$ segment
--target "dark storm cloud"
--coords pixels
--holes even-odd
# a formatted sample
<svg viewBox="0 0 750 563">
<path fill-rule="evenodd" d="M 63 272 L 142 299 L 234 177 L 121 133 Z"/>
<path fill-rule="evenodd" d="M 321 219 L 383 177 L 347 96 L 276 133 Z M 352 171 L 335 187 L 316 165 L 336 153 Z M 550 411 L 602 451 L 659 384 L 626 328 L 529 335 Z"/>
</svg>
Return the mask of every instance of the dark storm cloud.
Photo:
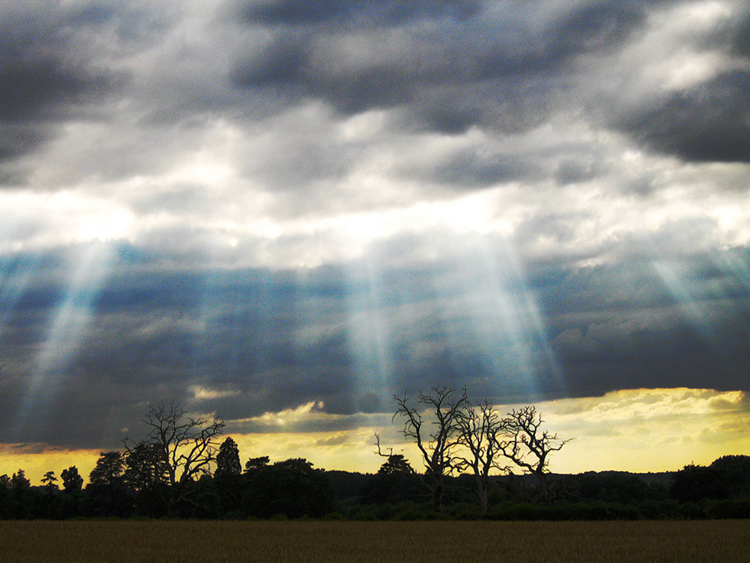
<svg viewBox="0 0 750 563">
<path fill-rule="evenodd" d="M 239 11 L 248 23 L 260 23 L 268 25 L 284 25 L 288 26 L 316 24 L 335 25 L 347 25 L 361 24 L 367 26 L 397 25 L 419 18 L 436 18 L 447 17 L 461 19 L 477 14 L 482 2 L 478 0 L 422 0 L 412 1 L 382 0 L 324 0 L 316 2 L 307 2 L 303 0 L 263 0 L 259 2 L 248 3 Z"/>
<path fill-rule="evenodd" d="M 391 37 L 375 17 L 373 27 L 345 26 L 342 22 L 355 22 L 361 11 L 371 17 L 370 9 L 389 11 L 399 3 L 328 3 L 318 6 L 300 2 L 254 4 L 250 11 L 253 23 L 291 25 L 273 29 L 273 39 L 268 46 L 237 64 L 232 77 L 237 87 L 272 91 L 295 102 L 307 98 L 322 99 L 344 114 L 355 114 L 372 109 L 399 108 L 406 113 L 406 121 L 443 133 L 461 133 L 473 125 L 517 131 L 544 121 L 556 99 L 569 85 L 562 73 L 577 57 L 591 52 L 600 55 L 622 43 L 634 30 L 644 25 L 645 9 L 640 3 L 577 5 L 562 15 L 532 29 L 511 7 L 485 21 L 480 4 L 471 4 L 471 10 L 460 9 L 462 18 L 436 19 L 432 10 L 445 8 L 444 3 L 410 3 L 406 14 L 432 16 L 441 33 L 430 35 L 408 29 L 409 17 L 385 18 L 394 26 L 404 26 L 404 32 Z M 353 35 L 363 42 L 357 55 L 359 60 L 346 62 L 345 39 Z M 335 20 L 336 26 L 321 34 L 313 24 Z M 388 45 L 397 40 L 402 47 L 396 51 Z"/>
<path fill-rule="evenodd" d="M 742 190 L 748 185 L 744 167 L 686 167 L 661 153 L 696 162 L 749 162 L 750 73 L 746 70 L 750 21 L 740 9 L 735 21 L 714 12 L 732 5 L 698 5 L 686 29 L 669 19 L 679 2 L 273 1 L 232 4 L 144 2 L 4 3 L 0 9 L 0 183 L 16 187 L 1 202 L 9 211 L 0 228 L 0 442 L 42 441 L 65 446 L 119 447 L 123 428 L 136 428 L 148 402 L 176 400 L 196 412 L 213 412 L 246 430 L 272 431 L 256 418 L 313 404 L 313 416 L 288 429 L 339 430 L 363 424 L 368 415 L 392 411 L 392 395 L 447 384 L 506 403 L 598 394 L 625 388 L 691 386 L 749 391 L 750 279 Z M 670 83 L 665 69 L 682 63 L 683 46 L 697 57 L 716 54 L 717 68 L 692 67 Z M 101 264 L 81 259 L 91 239 L 109 250 Z M 668 56 L 648 50 L 663 40 Z M 47 191 L 22 189 L 24 178 Z"/>
<path fill-rule="evenodd" d="M 674 155 L 688 161 L 703 162 L 750 162 L 750 72 L 737 71 L 732 73 L 723 74 L 707 83 L 687 90 L 673 93 L 656 105 L 634 114 L 625 116 L 618 125 L 635 138 L 658 151 Z"/>
<path fill-rule="evenodd" d="M 323 279 L 300 288 L 284 273 L 250 271 L 237 274 L 137 273 L 129 272 L 112 278 L 93 304 L 91 323 L 74 356 L 56 366 L 55 386 L 61 390 L 49 407 L 34 413 L 38 422 L 10 435 L 34 370 L 34 351 L 44 349 L 60 303 L 65 300 L 66 286 L 29 288 L 4 321 L 1 341 L 6 362 L 3 384 L 10 387 L 2 419 L 3 441 L 46 441 L 83 446 L 101 441 L 104 429 L 95 420 L 108 420 L 109 447 L 117 446 L 119 428 L 136 425 L 143 403 L 164 400 L 192 404 L 191 385 L 231 390 L 230 398 L 199 402 L 198 408 L 214 408 L 225 418 L 243 418 L 299 406 L 311 399 L 329 401 L 332 409 L 357 410 L 345 338 L 340 329 L 326 326 L 341 321 L 341 281 Z M 305 310 L 333 300 L 332 318 L 312 318 Z M 323 323 L 320 334 L 313 326 L 310 338 L 299 336 L 301 317 Z M 22 358 L 31 358 L 31 365 L 21 363 Z M 125 257 L 131 268 L 134 261 Z"/>
<path fill-rule="evenodd" d="M 731 33 L 731 37 L 729 41 L 730 49 L 732 54 L 738 55 L 746 58 L 750 58 L 750 10 L 747 10 L 743 16 L 739 18 Z"/>
<path fill-rule="evenodd" d="M 555 179 L 559 184 L 564 185 L 572 184 L 592 180 L 604 172 L 604 165 L 597 162 L 590 158 L 586 159 L 580 158 L 564 158 L 558 165 L 554 174 Z"/>
<path fill-rule="evenodd" d="M 47 4 L 41 6 L 16 4 L 0 6 L 0 126 L 0 160 L 13 159 L 33 149 L 53 134 L 52 125 L 70 117 L 76 109 L 98 100 L 122 83 L 122 76 L 94 66 L 87 61 L 85 50 L 77 43 L 75 28 L 81 25 L 103 23 L 109 19 L 108 11 L 96 17 L 79 11 L 67 12 L 63 9 Z"/>
<path fill-rule="evenodd" d="M 31 126 L 13 123 L 0 123 L 0 162 L 12 160 L 32 150 L 46 139 L 46 131 L 36 126 Z M 0 171 L 0 183 L 12 183 L 16 178 L 10 170 L 3 175 Z"/>
<path fill-rule="evenodd" d="M 84 102 L 92 95 L 106 90 L 108 86 L 107 80 L 89 73 L 81 69 L 66 69 L 61 61 L 47 58 L 25 62 L 23 55 L 14 56 L 7 57 L 0 69 L 0 121 L 13 123 L 28 120 L 60 119 L 65 116 L 57 113 L 60 108 Z"/>
<path fill-rule="evenodd" d="M 237 86 L 249 88 L 273 88 L 283 96 L 299 99 L 303 97 L 319 97 L 329 102 L 338 110 L 346 114 L 354 114 L 368 109 L 393 107 L 410 99 L 410 78 L 407 70 L 384 61 L 349 70 L 341 75 L 333 75 L 325 64 L 319 65 L 314 59 L 313 36 L 285 35 L 277 39 L 263 51 L 235 69 L 234 80 Z"/>
<path fill-rule="evenodd" d="M 586 396 L 626 388 L 688 386 L 703 387 L 710 371 L 712 388 L 749 390 L 744 370 L 750 359 L 746 344 L 750 334 L 750 284 L 739 284 L 732 266 L 750 259 L 745 251 L 735 250 L 719 255 L 696 251 L 692 257 L 677 255 L 657 259 L 645 253 L 607 266 L 581 268 L 573 262 L 527 262 L 523 277 L 503 271 L 508 258 L 501 246 L 491 246 L 490 257 L 469 246 L 456 247 L 456 256 L 431 265 L 387 266 L 386 255 L 420 253 L 417 248 L 396 250 L 392 241 L 367 259 L 342 268 L 324 267 L 301 274 L 291 270 L 165 271 L 153 265 L 171 260 L 143 249 L 120 247 L 110 278 L 92 302 L 88 327 L 74 354 L 62 359 L 55 376 L 56 391 L 43 409 L 31 413 L 39 423 L 19 428 L 16 421 L 40 350 L 49 344 L 49 329 L 68 293 L 63 257 L 45 258 L 46 278 L 28 287 L 2 317 L 0 355 L 3 359 L 1 437 L 3 441 L 45 441 L 59 446 L 117 447 L 123 428 L 136 428 L 145 403 L 173 399 L 201 412 L 214 412 L 231 422 L 317 403 L 322 413 L 350 415 L 391 410 L 392 393 L 414 392 L 435 385 L 469 386 L 473 394 L 507 402 L 570 396 Z M 546 235 L 565 239 L 576 217 L 542 217 Z M 321 421 L 314 427 L 323 430 L 350 428 L 353 420 Z M 382 264 L 375 280 L 367 271 L 370 258 Z M 431 245 L 430 239 L 402 240 L 401 245 Z M 28 267 L 42 262 L 37 258 L 24 262 Z M 528 320 L 538 313 L 539 326 Z"/>
<path fill-rule="evenodd" d="M 718 67 L 714 78 L 653 96 L 644 96 L 643 101 L 628 109 L 615 109 L 613 123 L 619 129 L 629 134 L 640 145 L 648 147 L 660 153 L 676 156 L 689 162 L 750 162 L 750 124 L 750 76 L 745 67 L 750 61 L 750 11 L 743 6 L 738 8 L 732 18 L 690 39 L 696 53 L 723 53 L 734 58 L 735 64 L 727 68 Z"/>
<path fill-rule="evenodd" d="M 552 19 L 538 29 L 529 26 L 529 22 L 518 22 L 508 29 L 499 28 L 500 33 L 506 32 L 507 36 L 493 38 L 480 47 L 477 69 L 479 77 L 505 79 L 547 74 L 552 75 L 571 69 L 565 67 L 579 56 L 589 54 L 602 55 L 619 46 L 634 32 L 643 27 L 648 8 L 641 3 L 628 3 L 614 5 L 606 3 L 581 3 L 572 5 L 568 12 Z"/>
</svg>

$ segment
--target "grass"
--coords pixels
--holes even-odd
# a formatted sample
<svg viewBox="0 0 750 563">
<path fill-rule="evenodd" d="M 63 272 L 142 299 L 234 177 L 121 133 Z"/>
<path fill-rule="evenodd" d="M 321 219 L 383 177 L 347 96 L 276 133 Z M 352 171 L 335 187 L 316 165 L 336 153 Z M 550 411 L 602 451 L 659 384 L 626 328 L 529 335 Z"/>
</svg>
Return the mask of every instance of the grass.
<svg viewBox="0 0 750 563">
<path fill-rule="evenodd" d="M 750 546 L 750 521 L 637 522 L 258 522 L 140 521 L 0 522 L 0 561 L 7 563 L 84 563 L 255 562 L 393 562 L 426 563 L 474 561 L 482 562 L 538 563 L 701 562 L 746 562 Z"/>
</svg>

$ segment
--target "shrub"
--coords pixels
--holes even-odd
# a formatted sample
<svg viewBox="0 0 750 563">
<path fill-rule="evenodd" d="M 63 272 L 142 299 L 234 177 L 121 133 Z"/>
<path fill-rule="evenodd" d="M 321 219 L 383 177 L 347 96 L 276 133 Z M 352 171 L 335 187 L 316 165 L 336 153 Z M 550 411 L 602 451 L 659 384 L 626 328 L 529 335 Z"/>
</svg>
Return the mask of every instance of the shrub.
<svg viewBox="0 0 750 563">
<path fill-rule="evenodd" d="M 746 519 L 750 518 L 750 498 L 742 498 L 740 499 L 730 499 L 714 501 L 710 502 L 706 505 L 705 512 L 708 517 L 712 519 Z"/>
</svg>

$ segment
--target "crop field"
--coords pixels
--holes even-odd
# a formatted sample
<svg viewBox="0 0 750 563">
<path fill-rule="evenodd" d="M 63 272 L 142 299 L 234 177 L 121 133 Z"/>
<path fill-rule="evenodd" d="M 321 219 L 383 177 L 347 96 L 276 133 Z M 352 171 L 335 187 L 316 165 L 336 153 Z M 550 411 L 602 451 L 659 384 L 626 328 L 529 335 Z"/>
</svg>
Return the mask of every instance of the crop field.
<svg viewBox="0 0 750 563">
<path fill-rule="evenodd" d="M 750 547 L 750 521 L 630 522 L 271 522 L 131 521 L 113 522 L 81 521 L 73 522 L 0 522 L 0 562 L 49 563 L 234 562 L 407 562 L 411 563 L 466 562 L 552 563 L 685 562 L 746 562 Z"/>
</svg>

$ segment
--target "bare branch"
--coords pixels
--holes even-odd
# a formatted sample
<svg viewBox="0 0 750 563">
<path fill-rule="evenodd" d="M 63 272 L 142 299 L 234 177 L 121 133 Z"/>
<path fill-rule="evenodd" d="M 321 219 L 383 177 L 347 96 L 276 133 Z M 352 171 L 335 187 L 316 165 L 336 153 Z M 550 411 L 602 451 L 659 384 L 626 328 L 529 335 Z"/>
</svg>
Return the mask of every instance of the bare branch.
<svg viewBox="0 0 750 563">
<path fill-rule="evenodd" d="M 542 428 L 543 419 L 534 406 L 527 406 L 511 412 L 506 418 L 507 429 L 504 435 L 498 442 L 498 446 L 503 455 L 528 472 L 536 476 L 539 481 L 542 495 L 548 504 L 552 500 L 546 478 L 548 471 L 549 457 L 552 452 L 559 451 L 572 439 L 563 440 L 558 438 L 557 434 L 550 434 L 547 430 Z"/>
<path fill-rule="evenodd" d="M 166 407 L 163 402 L 156 405 L 151 405 L 143 420 L 150 430 L 144 443 L 155 449 L 160 463 L 166 470 L 171 491 L 169 504 L 170 510 L 174 510 L 178 502 L 187 498 L 188 492 L 188 485 L 194 481 L 198 475 L 206 472 L 211 464 L 215 461 L 218 450 L 213 440 L 223 431 L 224 422 L 216 418 L 212 419 L 185 417 L 186 413 L 178 404 L 172 403 Z M 126 441 L 126 448 L 129 454 L 133 450 Z"/>
<path fill-rule="evenodd" d="M 459 414 L 457 421 L 459 432 L 458 443 L 464 447 L 466 454 L 458 458 L 457 468 L 462 471 L 471 468 L 475 478 L 475 491 L 478 496 L 482 510 L 486 512 L 488 508 L 488 492 L 490 485 L 489 476 L 492 471 L 506 471 L 507 467 L 501 465 L 497 459 L 502 456 L 497 437 L 506 430 L 506 422 L 486 398 L 485 401 L 476 405 L 467 402 Z"/>
<path fill-rule="evenodd" d="M 459 414 L 463 406 L 468 400 L 466 388 L 457 399 L 453 399 L 454 390 L 448 387 L 433 387 L 430 393 L 420 392 L 417 397 L 416 404 L 423 405 L 431 420 L 429 433 L 424 427 L 424 421 L 416 405 L 412 406 L 406 394 L 402 397 L 394 396 L 397 407 L 394 417 L 401 416 L 405 419 L 402 432 L 405 438 L 414 440 L 422 456 L 427 475 L 431 481 L 430 487 L 433 492 L 433 504 L 436 511 L 442 511 L 442 489 L 444 476 L 453 472 L 459 462 L 454 456 L 454 449 L 457 444 Z"/>
<path fill-rule="evenodd" d="M 382 457 L 391 458 L 393 455 L 393 448 L 389 448 L 389 453 L 387 454 L 383 454 L 381 450 L 380 435 L 377 433 L 374 434 L 376 441 L 375 446 L 376 444 L 377 449 L 375 453 L 379 456 Z"/>
</svg>

